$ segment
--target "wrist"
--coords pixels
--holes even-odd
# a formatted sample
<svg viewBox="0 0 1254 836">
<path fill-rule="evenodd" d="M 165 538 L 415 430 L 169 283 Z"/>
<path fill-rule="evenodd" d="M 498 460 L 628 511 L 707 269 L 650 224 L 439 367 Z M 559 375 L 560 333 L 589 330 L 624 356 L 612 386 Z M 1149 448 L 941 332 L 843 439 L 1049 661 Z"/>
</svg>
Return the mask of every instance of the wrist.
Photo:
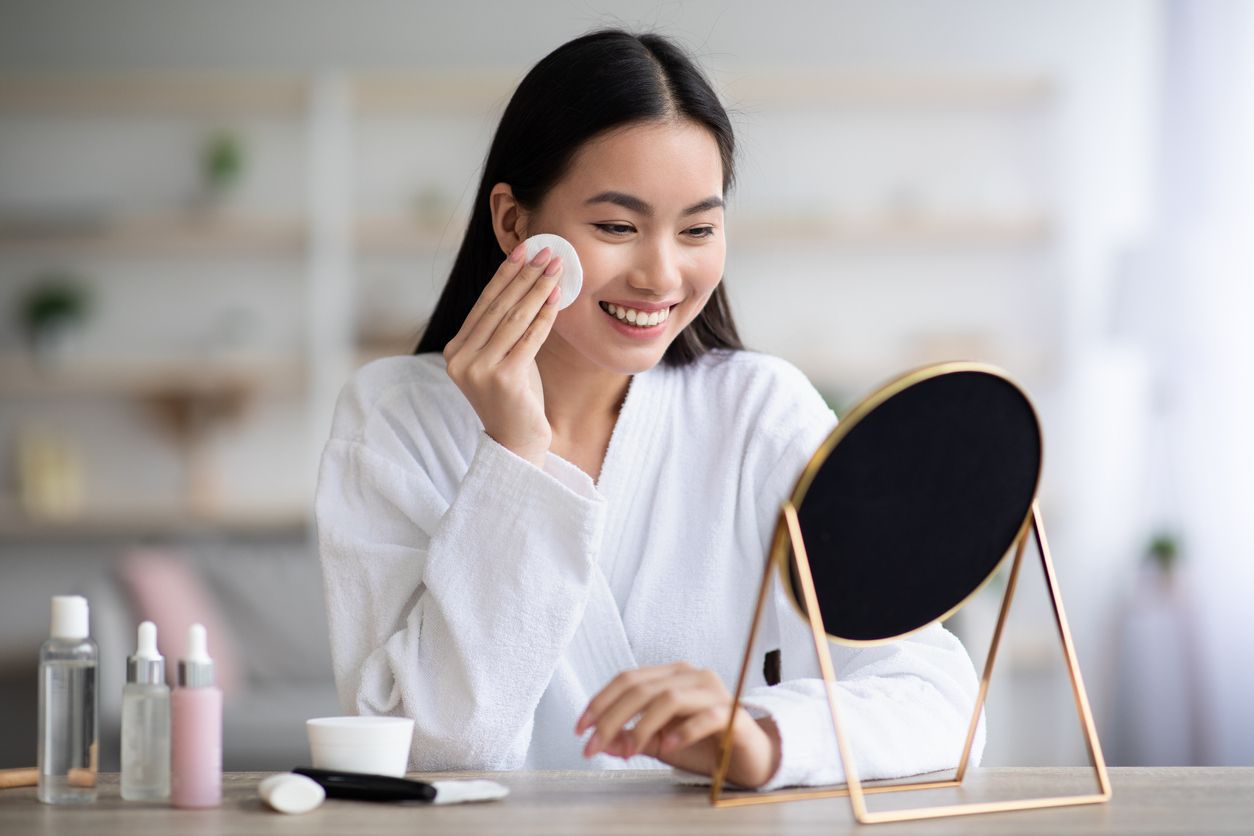
<svg viewBox="0 0 1254 836">
<path fill-rule="evenodd" d="M 499 437 L 490 432 L 486 433 L 494 441 L 515 455 L 529 462 L 540 469 L 544 469 L 545 462 L 549 449 L 547 444 L 542 446 L 535 443 L 519 443 L 504 437 Z"/>
<path fill-rule="evenodd" d="M 746 732 L 734 736 L 733 751 L 727 779 L 740 786 L 751 789 L 757 789 L 771 780 L 779 770 L 781 756 L 781 747 L 778 729 L 772 719 L 768 717 L 753 720 L 746 717 Z"/>
<path fill-rule="evenodd" d="M 548 449 L 538 450 L 534 448 L 520 448 L 507 446 L 514 454 L 532 464 L 538 469 L 544 470 Z"/>
</svg>

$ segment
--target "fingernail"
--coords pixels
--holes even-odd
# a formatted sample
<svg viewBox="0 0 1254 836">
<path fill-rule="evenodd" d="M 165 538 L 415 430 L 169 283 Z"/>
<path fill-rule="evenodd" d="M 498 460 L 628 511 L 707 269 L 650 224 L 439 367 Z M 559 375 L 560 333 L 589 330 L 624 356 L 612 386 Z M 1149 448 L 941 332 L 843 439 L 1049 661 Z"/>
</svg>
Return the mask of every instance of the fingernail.
<svg viewBox="0 0 1254 836">
<path fill-rule="evenodd" d="M 525 244 L 520 242 L 509 255 L 508 260 L 515 263 L 521 260 L 525 252 Z"/>
<path fill-rule="evenodd" d="M 665 736 L 662 742 L 661 747 L 662 751 L 669 751 L 675 747 L 679 742 L 679 738 L 677 734 L 672 733 Z"/>
<path fill-rule="evenodd" d="M 545 269 L 543 274 L 546 276 L 552 276 L 557 273 L 561 266 L 561 257 L 559 256 L 553 258 Z"/>
<path fill-rule="evenodd" d="M 548 247 L 544 247 L 534 257 L 530 263 L 534 266 L 538 266 L 543 263 L 551 255 L 551 249 Z"/>
<path fill-rule="evenodd" d="M 583 732 L 588 719 L 588 715 L 586 711 L 577 721 L 575 728 L 575 734 L 581 734 Z M 553 297 L 551 293 L 549 298 Z"/>
<path fill-rule="evenodd" d="M 584 752 L 585 757 L 589 757 L 596 753 L 599 747 L 599 739 L 597 734 L 593 734 L 593 735 L 586 744 Z"/>
</svg>

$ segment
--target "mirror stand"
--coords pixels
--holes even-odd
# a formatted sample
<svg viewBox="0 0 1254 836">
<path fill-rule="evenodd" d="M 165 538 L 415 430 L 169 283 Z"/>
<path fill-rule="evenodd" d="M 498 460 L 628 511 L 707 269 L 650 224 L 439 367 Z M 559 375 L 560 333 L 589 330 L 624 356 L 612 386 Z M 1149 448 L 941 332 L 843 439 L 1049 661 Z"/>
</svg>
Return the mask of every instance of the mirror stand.
<svg viewBox="0 0 1254 836">
<path fill-rule="evenodd" d="M 723 793 L 730 764 L 732 721 L 722 735 L 720 761 L 711 786 L 710 804 L 719 808 L 848 795 L 856 821 L 866 824 L 896 822 L 964 815 L 1100 803 L 1110 799 L 1111 787 L 1068 626 L 1037 502 L 1033 500 L 1030 511 L 1013 546 L 1015 554 L 958 766 L 952 779 L 926 782 L 862 785 L 841 724 L 837 706 L 836 679 L 796 508 L 790 500 L 783 504 L 765 567 L 734 698 L 733 721 L 741 699 L 769 587 L 772 569 L 787 560 L 789 552 L 800 584 L 820 670 L 825 682 L 828 702 L 846 784 L 832 788 L 783 790 L 770 793 L 749 792 L 725 797 Z M 1095 794 L 966 803 L 878 812 L 868 811 L 864 795 L 958 787 L 962 784 L 1029 536 L 1035 539 L 1069 677 L 1097 786 Z"/>
</svg>

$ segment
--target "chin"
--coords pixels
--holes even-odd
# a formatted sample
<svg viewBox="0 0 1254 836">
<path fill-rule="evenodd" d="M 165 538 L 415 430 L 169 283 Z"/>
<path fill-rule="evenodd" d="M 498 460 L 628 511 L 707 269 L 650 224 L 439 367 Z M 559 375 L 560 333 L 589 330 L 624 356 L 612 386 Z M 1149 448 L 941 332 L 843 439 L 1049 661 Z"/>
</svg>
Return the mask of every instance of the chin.
<svg viewBox="0 0 1254 836">
<path fill-rule="evenodd" d="M 642 351 L 630 352 L 619 352 L 611 356 L 594 358 L 597 364 L 608 370 L 625 375 L 632 375 L 648 371 L 660 363 L 664 356 L 665 350 L 658 352 L 653 350 L 646 353 Z"/>
<path fill-rule="evenodd" d="M 616 344 L 618 340 L 610 341 L 605 339 L 605 335 L 595 332 L 587 333 L 580 329 L 574 333 L 561 333 L 555 328 L 551 335 L 558 337 L 565 345 L 566 351 L 582 356 L 593 365 L 617 374 L 632 375 L 647 371 L 660 363 L 677 334 L 661 336 L 654 341 L 636 346 Z"/>
</svg>

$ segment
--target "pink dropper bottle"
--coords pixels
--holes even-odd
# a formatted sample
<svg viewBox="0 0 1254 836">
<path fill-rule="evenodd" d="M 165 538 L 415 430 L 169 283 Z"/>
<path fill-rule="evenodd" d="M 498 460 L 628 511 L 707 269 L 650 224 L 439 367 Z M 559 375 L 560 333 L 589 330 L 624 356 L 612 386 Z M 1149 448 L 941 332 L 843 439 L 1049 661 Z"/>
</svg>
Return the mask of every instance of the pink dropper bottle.
<svg viewBox="0 0 1254 836">
<path fill-rule="evenodd" d="M 185 656 L 178 663 L 178 686 L 171 695 L 171 804 L 180 808 L 202 808 L 219 806 L 221 802 L 222 762 L 222 730 L 223 700 L 221 690 L 214 686 L 214 671 L 212 659 L 207 655 L 206 629 L 200 624 L 193 624 L 189 629 Z"/>
</svg>

